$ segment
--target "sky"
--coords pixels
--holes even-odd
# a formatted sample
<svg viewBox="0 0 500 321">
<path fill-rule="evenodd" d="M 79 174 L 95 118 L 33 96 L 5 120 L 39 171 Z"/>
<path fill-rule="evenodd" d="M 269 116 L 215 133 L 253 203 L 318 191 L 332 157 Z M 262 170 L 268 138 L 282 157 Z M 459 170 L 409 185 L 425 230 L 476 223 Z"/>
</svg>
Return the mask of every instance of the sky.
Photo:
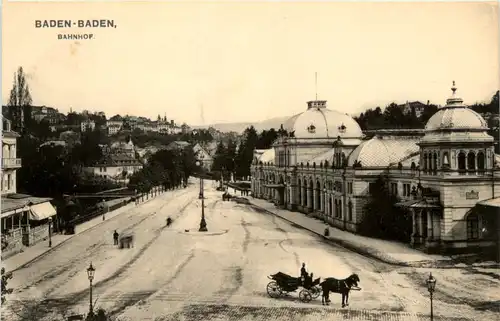
<svg viewBox="0 0 500 321">
<path fill-rule="evenodd" d="M 456 81 L 459 95 L 468 103 L 488 101 L 500 85 L 498 4 L 494 2 L 484 3 L 391 3 L 319 2 L 315 3 L 241 2 L 186 2 L 26 3 L 4 1 L 2 23 L 2 103 L 7 103 L 15 70 L 21 65 L 27 73 L 34 105 L 52 106 L 63 112 L 88 110 L 105 112 L 108 117 L 127 114 L 155 118 L 159 114 L 180 123 L 199 125 L 226 122 L 252 122 L 295 114 L 307 110 L 306 102 L 316 98 L 328 101 L 328 108 L 355 115 L 367 108 L 416 100 L 444 105 L 451 92 L 452 81 Z M 35 19 L 113 19 L 117 28 L 35 28 Z M 59 33 L 72 34 L 94 34 L 94 40 L 58 40 Z"/>
</svg>

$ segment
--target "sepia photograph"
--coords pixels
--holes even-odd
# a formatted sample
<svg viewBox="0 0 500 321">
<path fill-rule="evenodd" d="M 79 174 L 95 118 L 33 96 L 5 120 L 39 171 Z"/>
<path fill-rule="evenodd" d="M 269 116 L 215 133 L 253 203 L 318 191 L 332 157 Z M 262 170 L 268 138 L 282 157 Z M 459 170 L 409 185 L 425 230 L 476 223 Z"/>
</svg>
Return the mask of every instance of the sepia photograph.
<svg viewBox="0 0 500 321">
<path fill-rule="evenodd" d="M 495 321 L 500 316 L 500 27 L 498 2 L 246 1 L 45 1 L 3 0 L 1 5 L 2 105 L 1 174 L 1 319 L 8 321 L 341 321 Z"/>
</svg>

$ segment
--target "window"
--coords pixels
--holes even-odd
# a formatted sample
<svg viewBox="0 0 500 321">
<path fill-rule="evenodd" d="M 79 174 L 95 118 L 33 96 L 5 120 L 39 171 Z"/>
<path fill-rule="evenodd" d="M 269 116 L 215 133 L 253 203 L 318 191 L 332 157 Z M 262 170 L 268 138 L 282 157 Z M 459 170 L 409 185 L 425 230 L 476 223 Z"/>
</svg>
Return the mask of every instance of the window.
<svg viewBox="0 0 500 321">
<path fill-rule="evenodd" d="M 353 205 L 351 201 L 349 201 L 348 206 L 348 220 L 351 221 L 352 221 L 353 217 Z"/>
<path fill-rule="evenodd" d="M 427 159 L 427 155 L 428 154 L 424 153 L 423 158 L 423 170 L 426 171 L 428 167 Z"/>
<path fill-rule="evenodd" d="M 11 189 L 11 174 L 9 174 L 8 173 L 6 182 L 7 190 L 9 190 Z"/>
<path fill-rule="evenodd" d="M 398 187 L 397 183 L 391 183 L 391 193 L 394 195 L 398 195 Z"/>
<path fill-rule="evenodd" d="M 434 152 L 433 157 L 433 171 L 437 171 L 438 165 L 438 157 L 436 152 Z"/>
<path fill-rule="evenodd" d="M 403 186 L 403 196 L 406 197 L 410 197 L 411 195 L 411 188 L 409 183 L 404 183 Z"/>
<path fill-rule="evenodd" d="M 465 154 L 464 152 L 460 152 L 458 155 L 458 168 L 459 172 L 465 172 L 466 168 L 466 159 Z"/>
<path fill-rule="evenodd" d="M 449 159 L 448 152 L 444 152 L 443 154 L 443 158 L 442 161 L 443 167 L 449 167 Z"/>
<path fill-rule="evenodd" d="M 483 152 L 479 152 L 477 155 L 477 166 L 479 170 L 485 170 L 485 156 Z"/>
<path fill-rule="evenodd" d="M 347 193 L 349 194 L 353 194 L 353 184 L 352 182 L 348 182 L 347 185 L 347 191 L 348 189 Z"/>
<path fill-rule="evenodd" d="M 468 215 L 467 220 L 467 238 L 470 239 L 478 239 L 479 237 L 479 218 L 477 214 L 476 213 L 472 213 Z"/>
<path fill-rule="evenodd" d="M 467 156 L 467 166 L 469 170 L 475 170 L 475 154 L 473 152 L 469 152 Z"/>
<path fill-rule="evenodd" d="M 369 192 L 370 194 L 374 194 L 376 186 L 376 184 L 374 183 L 369 183 Z"/>
</svg>

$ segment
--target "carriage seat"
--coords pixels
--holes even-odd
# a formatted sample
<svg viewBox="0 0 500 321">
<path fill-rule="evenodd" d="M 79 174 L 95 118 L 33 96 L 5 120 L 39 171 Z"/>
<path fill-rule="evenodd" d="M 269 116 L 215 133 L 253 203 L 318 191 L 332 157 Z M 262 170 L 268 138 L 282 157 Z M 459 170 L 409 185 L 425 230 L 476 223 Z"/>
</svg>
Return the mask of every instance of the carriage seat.
<svg viewBox="0 0 500 321">
<path fill-rule="evenodd" d="M 299 278 L 290 276 L 290 275 L 280 272 L 279 272 L 271 276 L 279 282 L 282 282 L 291 285 L 297 285 L 301 283 L 301 280 L 299 276 Z"/>
</svg>

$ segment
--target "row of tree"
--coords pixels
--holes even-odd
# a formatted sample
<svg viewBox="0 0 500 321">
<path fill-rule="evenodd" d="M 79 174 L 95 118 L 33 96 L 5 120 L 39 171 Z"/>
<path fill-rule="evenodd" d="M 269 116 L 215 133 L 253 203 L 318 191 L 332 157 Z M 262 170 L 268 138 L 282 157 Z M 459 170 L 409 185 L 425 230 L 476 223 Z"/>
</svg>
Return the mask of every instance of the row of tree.
<svg viewBox="0 0 500 321">
<path fill-rule="evenodd" d="M 188 178 L 197 170 L 195 156 L 191 147 L 187 147 L 179 150 L 161 150 L 152 155 L 145 166 L 139 171 L 133 174 L 130 178 L 128 185 L 129 189 L 135 190 L 140 193 L 145 193 L 150 191 L 152 187 L 161 185 L 168 189 L 180 186 L 187 183 Z"/>
<path fill-rule="evenodd" d="M 363 130 L 398 128 L 424 128 L 428 120 L 437 112 L 439 107 L 437 105 L 428 103 L 425 106 L 421 115 L 417 116 L 414 106 L 410 105 L 410 110 L 405 110 L 403 105 L 399 105 L 395 103 L 390 103 L 383 111 L 381 107 L 372 108 L 368 109 L 355 118 L 358 123 Z M 473 110 L 486 116 L 487 120 L 490 124 L 490 128 L 495 127 L 494 119 L 498 116 L 500 108 L 499 103 L 499 91 L 497 91 L 488 103 L 476 103 L 468 107 Z"/>
<path fill-rule="evenodd" d="M 258 134 L 253 126 L 249 126 L 244 132 L 238 146 L 235 140 L 231 140 L 226 144 L 219 142 L 216 149 L 213 162 L 212 171 L 219 172 L 223 172 L 229 177 L 230 173 L 234 174 L 236 178 L 242 178 L 250 176 L 250 167 L 253 159 L 254 149 L 267 149 L 271 147 L 273 142 L 277 139 L 280 133 L 274 129 L 265 130 Z"/>
</svg>

